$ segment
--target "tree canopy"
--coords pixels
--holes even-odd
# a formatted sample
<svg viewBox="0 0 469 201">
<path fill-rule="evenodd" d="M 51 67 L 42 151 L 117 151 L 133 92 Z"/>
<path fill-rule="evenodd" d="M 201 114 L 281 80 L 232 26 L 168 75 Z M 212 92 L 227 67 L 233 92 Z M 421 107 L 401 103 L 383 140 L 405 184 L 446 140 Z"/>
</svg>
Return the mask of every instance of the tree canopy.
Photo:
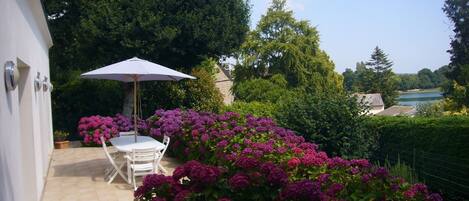
<svg viewBox="0 0 469 201">
<path fill-rule="evenodd" d="M 316 28 L 311 26 L 308 21 L 299 21 L 294 18 L 292 11 L 286 10 L 286 0 L 273 0 L 271 7 L 269 7 L 267 13 L 262 16 L 256 28 L 248 34 L 246 41 L 244 42 L 238 55 L 237 55 L 239 63 L 235 68 L 235 82 L 240 82 L 255 78 L 268 78 L 273 75 L 278 74 L 284 75 L 288 83 L 288 87 L 304 87 L 313 92 L 336 91 L 342 89 L 342 77 L 334 71 L 334 65 L 326 53 L 319 48 L 319 37 Z"/>
<path fill-rule="evenodd" d="M 454 29 L 453 30 L 455 34 L 453 39 L 451 42 L 451 49 L 448 51 L 451 55 L 451 61 L 449 65 L 449 70 L 446 77 L 455 82 L 447 86 L 449 86 L 445 91 L 446 96 L 453 99 L 458 107 L 469 106 L 469 11 L 469 0 L 446 0 L 443 10 L 451 21 L 452 21 Z"/>
<path fill-rule="evenodd" d="M 354 73 L 352 69 L 348 69 L 343 73 L 344 79 L 344 87 L 348 90 L 353 92 L 376 93 L 380 93 L 387 108 L 395 104 L 395 100 L 397 96 L 397 89 L 398 79 L 392 71 L 392 67 L 393 63 L 387 57 L 383 50 L 378 47 L 376 47 L 373 52 L 369 61 L 365 63 L 366 62 L 358 62 L 356 65 L 356 70 Z"/>
<path fill-rule="evenodd" d="M 192 71 L 193 67 L 210 57 L 218 58 L 224 55 L 229 55 L 236 51 L 243 42 L 249 29 L 250 8 L 246 0 L 209 1 L 205 0 L 161 0 L 157 1 L 147 0 L 140 1 L 120 0 L 96 0 L 92 1 L 78 0 L 45 0 L 44 4 L 55 45 L 50 50 L 51 78 L 55 88 L 53 95 L 54 124 L 59 129 L 65 129 L 72 131 L 79 117 L 96 113 L 107 115 L 122 111 L 124 92 L 122 84 L 109 81 L 95 81 L 81 80 L 77 77 L 83 72 L 136 56 L 157 63 L 189 73 L 201 74 L 205 77 L 200 82 L 209 82 L 203 70 Z M 152 106 L 171 107 L 194 107 L 193 98 L 181 94 L 188 92 L 186 87 L 200 87 L 196 92 L 203 93 L 207 86 L 213 85 L 191 83 L 187 84 L 183 81 L 179 83 L 146 83 L 142 84 L 143 97 L 150 101 Z M 176 102 L 170 97 L 183 97 L 188 98 Z M 78 102 L 84 106 L 79 108 L 72 106 Z M 218 99 L 216 93 L 211 93 L 216 103 Z M 157 108 L 143 108 L 150 111 Z"/>
</svg>

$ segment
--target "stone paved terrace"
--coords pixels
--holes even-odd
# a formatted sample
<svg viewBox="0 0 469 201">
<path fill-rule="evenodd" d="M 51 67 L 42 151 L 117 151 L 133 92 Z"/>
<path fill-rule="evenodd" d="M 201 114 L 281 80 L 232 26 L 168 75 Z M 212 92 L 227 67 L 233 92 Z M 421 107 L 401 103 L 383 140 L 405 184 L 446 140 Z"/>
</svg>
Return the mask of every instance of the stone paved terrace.
<svg viewBox="0 0 469 201">
<path fill-rule="evenodd" d="M 75 142 L 75 148 L 63 149 L 59 150 L 55 149 L 53 152 L 50 166 L 42 200 L 45 201 L 129 201 L 133 200 L 133 186 L 127 183 L 118 175 L 114 181 L 110 184 L 104 181 L 104 168 L 110 165 L 102 149 L 97 147 L 90 148 L 86 147 L 77 147 Z M 168 174 L 172 174 L 174 168 L 179 165 L 178 161 L 173 158 L 165 157 L 162 161 L 162 165 L 166 168 Z"/>
</svg>

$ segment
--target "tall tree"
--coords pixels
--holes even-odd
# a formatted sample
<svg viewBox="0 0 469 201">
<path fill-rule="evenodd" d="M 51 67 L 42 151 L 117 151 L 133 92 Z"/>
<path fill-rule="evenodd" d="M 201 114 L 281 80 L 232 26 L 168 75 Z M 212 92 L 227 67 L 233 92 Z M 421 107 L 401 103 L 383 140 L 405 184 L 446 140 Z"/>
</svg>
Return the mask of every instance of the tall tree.
<svg viewBox="0 0 469 201">
<path fill-rule="evenodd" d="M 450 85 L 450 87 L 446 89 L 446 94 L 449 98 L 453 98 L 459 107 L 465 106 L 469 106 L 469 0 L 446 0 L 443 10 L 451 21 L 453 22 L 455 35 L 451 43 L 451 49 L 448 51 L 451 55 L 451 61 L 449 65 L 449 71 L 446 76 L 455 83 Z"/>
<path fill-rule="evenodd" d="M 381 93 L 382 98 L 384 103 L 386 107 L 390 107 L 396 103 L 396 99 L 398 95 L 397 92 L 397 83 L 395 75 L 392 70 L 393 62 L 388 59 L 386 54 L 379 47 L 375 47 L 374 51 L 371 56 L 371 58 L 366 64 L 369 68 L 373 70 L 374 76 L 370 87 L 365 89 L 366 92 L 373 93 Z"/>
<path fill-rule="evenodd" d="M 239 64 L 235 68 L 235 82 L 238 83 L 242 81 L 254 78 L 267 78 L 276 74 L 281 74 L 285 76 L 289 87 L 302 87 L 314 92 L 333 91 L 342 90 L 342 77 L 334 71 L 334 65 L 326 53 L 319 48 L 319 38 L 317 30 L 306 21 L 299 21 L 294 18 L 292 11 L 286 10 L 286 0 L 273 0 L 266 14 L 262 16 L 255 30 L 249 33 L 245 42 L 242 46 L 238 58 Z"/>
<path fill-rule="evenodd" d="M 344 81 L 344 88 L 348 91 L 355 91 L 354 89 L 354 85 L 356 82 L 357 81 L 355 72 L 351 69 L 350 68 L 346 68 L 346 69 L 342 74 Z"/>
<path fill-rule="evenodd" d="M 437 79 L 436 77 L 431 70 L 427 68 L 424 68 L 419 71 L 418 71 L 417 75 L 419 82 L 419 88 L 426 89 L 430 88 L 434 88 L 436 85 Z"/>
<path fill-rule="evenodd" d="M 83 72 L 135 56 L 190 73 L 192 68 L 208 57 L 218 57 L 224 55 L 229 55 L 236 51 L 244 40 L 249 28 L 249 6 L 246 0 L 211 1 L 205 0 L 145 0 L 141 1 L 119 0 L 96 0 L 92 1 L 78 0 L 45 0 L 45 7 L 55 44 L 50 51 L 52 80 L 56 86 L 53 95 L 54 124 L 60 129 L 66 129 L 73 131 L 69 124 L 74 125 L 80 116 L 98 113 L 105 115 L 121 111 L 123 100 L 124 92 L 119 83 L 87 81 L 79 80 L 78 75 Z M 183 93 L 184 83 L 144 83 L 142 87 L 153 105 L 170 107 L 193 106 L 185 100 L 181 100 L 180 105 L 163 98 Z M 79 102 L 83 107 L 74 107 Z M 193 83 L 194 87 L 203 85 Z M 147 108 L 151 110 L 156 108 Z"/>
</svg>

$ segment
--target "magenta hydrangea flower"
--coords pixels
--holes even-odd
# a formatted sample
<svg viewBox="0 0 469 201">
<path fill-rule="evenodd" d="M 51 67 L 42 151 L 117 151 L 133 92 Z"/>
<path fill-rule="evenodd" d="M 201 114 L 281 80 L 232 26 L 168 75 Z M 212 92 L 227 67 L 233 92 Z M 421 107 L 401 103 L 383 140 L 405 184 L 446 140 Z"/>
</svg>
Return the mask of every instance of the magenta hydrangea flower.
<svg viewBox="0 0 469 201">
<path fill-rule="evenodd" d="M 314 182 L 310 180 L 301 180 L 303 181 L 293 182 L 284 187 L 280 194 L 280 199 L 283 200 L 312 200 L 310 201 L 322 200 L 321 197 L 322 194 L 320 186 L 317 182 Z"/>
<path fill-rule="evenodd" d="M 253 158 L 244 157 L 240 157 L 235 161 L 235 165 L 241 168 L 246 169 L 251 169 L 258 166 L 259 164 L 258 160 L 257 160 Z"/>
<path fill-rule="evenodd" d="M 230 187 L 234 189 L 243 189 L 249 186 L 250 183 L 249 178 L 246 174 L 240 172 L 231 177 L 228 182 L 229 182 Z"/>
</svg>

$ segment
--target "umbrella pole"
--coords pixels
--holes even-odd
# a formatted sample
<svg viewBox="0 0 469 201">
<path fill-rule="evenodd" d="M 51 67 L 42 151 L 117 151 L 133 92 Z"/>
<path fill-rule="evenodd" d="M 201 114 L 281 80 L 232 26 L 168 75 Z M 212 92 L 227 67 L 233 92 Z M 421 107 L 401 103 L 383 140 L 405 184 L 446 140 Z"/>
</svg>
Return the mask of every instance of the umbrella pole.
<svg viewBox="0 0 469 201">
<path fill-rule="evenodd" d="M 137 134 L 138 130 L 137 125 L 137 107 L 136 103 L 137 99 L 137 91 L 136 93 L 137 87 L 137 77 L 135 74 L 134 79 L 134 99 L 133 103 L 134 109 L 134 129 L 135 133 L 134 133 L 135 138 L 135 142 L 137 142 Z"/>
</svg>

